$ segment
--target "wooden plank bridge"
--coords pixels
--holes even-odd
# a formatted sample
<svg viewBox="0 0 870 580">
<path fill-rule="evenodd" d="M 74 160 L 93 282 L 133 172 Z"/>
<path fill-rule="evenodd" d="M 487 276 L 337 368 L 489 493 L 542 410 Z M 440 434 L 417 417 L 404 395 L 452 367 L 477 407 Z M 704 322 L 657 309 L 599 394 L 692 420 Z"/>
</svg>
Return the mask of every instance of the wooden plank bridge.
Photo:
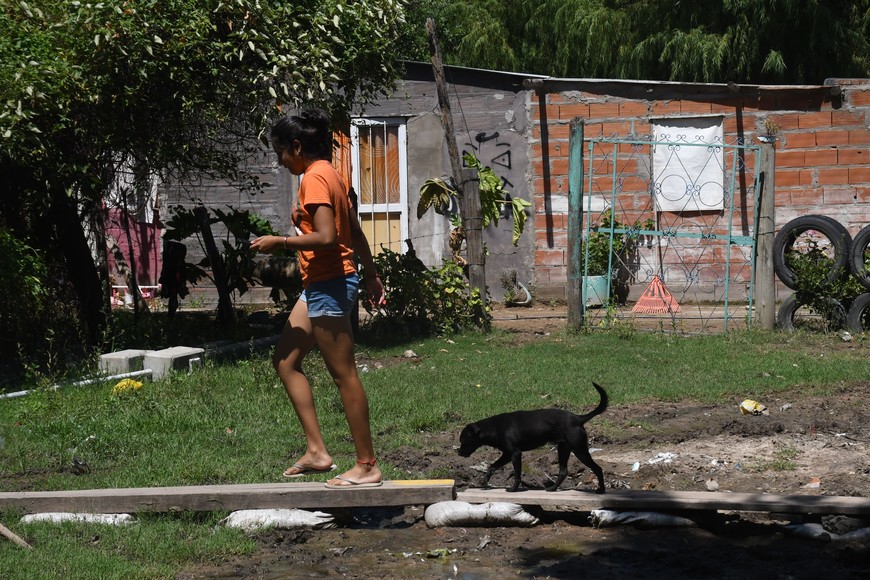
<svg viewBox="0 0 870 580">
<path fill-rule="evenodd" d="M 602 495 L 581 491 L 557 491 L 529 490 L 513 493 L 500 488 L 468 489 L 457 493 L 452 479 L 438 480 L 391 480 L 380 487 L 333 490 L 318 482 L 245 484 L 45 491 L 0 492 L 0 511 L 15 510 L 28 513 L 50 512 L 117 513 L 200 511 L 282 508 L 315 509 L 323 510 L 362 507 L 390 507 L 410 505 L 426 505 L 454 499 L 471 503 L 506 502 L 529 506 L 560 507 L 574 511 L 601 509 L 642 511 L 713 510 L 767 512 L 785 514 L 839 514 L 870 517 L 870 498 L 814 495 L 782 495 L 759 493 L 732 493 L 697 491 L 611 491 Z"/>
</svg>

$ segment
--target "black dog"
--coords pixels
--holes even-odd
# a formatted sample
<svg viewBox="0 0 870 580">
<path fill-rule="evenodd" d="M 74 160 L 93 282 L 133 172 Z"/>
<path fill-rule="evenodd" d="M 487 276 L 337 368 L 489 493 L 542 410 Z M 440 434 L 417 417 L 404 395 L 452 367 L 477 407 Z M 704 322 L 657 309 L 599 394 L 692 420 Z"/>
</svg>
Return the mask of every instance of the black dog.
<svg viewBox="0 0 870 580">
<path fill-rule="evenodd" d="M 566 410 L 548 409 L 510 412 L 490 417 L 468 425 L 461 431 L 459 456 L 468 457 L 481 446 L 487 445 L 500 450 L 503 455 L 487 469 L 483 485 L 487 485 L 494 471 L 513 461 L 514 481 L 509 491 L 517 491 L 520 485 L 522 461 L 522 452 L 538 448 L 549 442 L 557 444 L 558 451 L 559 473 L 555 483 L 546 487 L 547 491 L 556 491 L 567 475 L 567 463 L 572 451 L 579 460 L 593 471 L 598 479 L 597 493 L 604 493 L 605 489 L 602 469 L 592 458 L 588 449 L 588 438 L 584 426 L 587 421 L 605 411 L 608 405 L 608 397 L 603 388 L 592 382 L 601 398 L 597 407 L 588 414 L 578 415 Z"/>
</svg>

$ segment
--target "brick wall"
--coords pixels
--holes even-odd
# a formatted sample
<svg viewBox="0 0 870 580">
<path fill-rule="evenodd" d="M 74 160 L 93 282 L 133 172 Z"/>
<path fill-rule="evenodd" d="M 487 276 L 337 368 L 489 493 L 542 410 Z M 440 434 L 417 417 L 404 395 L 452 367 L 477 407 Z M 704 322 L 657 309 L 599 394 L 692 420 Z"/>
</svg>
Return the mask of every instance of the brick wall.
<svg viewBox="0 0 870 580">
<path fill-rule="evenodd" d="M 651 133 L 651 119 L 721 115 L 724 119 L 725 141 L 757 144 L 769 127 L 776 126 L 776 160 L 775 183 L 777 229 L 796 216 L 819 213 L 839 220 L 853 236 L 870 221 L 870 118 L 870 79 L 830 80 L 825 86 L 778 87 L 639 82 L 618 82 L 564 81 L 539 83 L 529 94 L 528 109 L 530 126 L 530 188 L 535 196 L 536 225 L 535 284 L 539 298 L 564 298 L 567 278 L 567 211 L 570 122 L 576 117 L 584 118 L 586 138 L 642 136 Z M 644 189 L 637 196 L 649 196 Z"/>
</svg>

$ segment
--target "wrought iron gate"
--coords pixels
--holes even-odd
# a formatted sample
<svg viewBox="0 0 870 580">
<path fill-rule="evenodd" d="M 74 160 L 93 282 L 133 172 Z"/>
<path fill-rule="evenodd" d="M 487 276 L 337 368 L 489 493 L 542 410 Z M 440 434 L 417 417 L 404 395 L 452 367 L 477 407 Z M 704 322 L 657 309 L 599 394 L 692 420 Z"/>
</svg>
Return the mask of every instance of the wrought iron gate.
<svg viewBox="0 0 870 580">
<path fill-rule="evenodd" d="M 671 134 L 658 134 L 645 139 L 584 138 L 581 257 L 581 310 L 587 327 L 606 327 L 623 324 L 669 332 L 718 332 L 752 324 L 753 310 L 755 239 L 761 146 L 727 143 L 720 136 L 707 140 L 703 135 L 678 129 Z M 592 274 L 603 274 L 603 279 L 591 279 Z"/>
</svg>

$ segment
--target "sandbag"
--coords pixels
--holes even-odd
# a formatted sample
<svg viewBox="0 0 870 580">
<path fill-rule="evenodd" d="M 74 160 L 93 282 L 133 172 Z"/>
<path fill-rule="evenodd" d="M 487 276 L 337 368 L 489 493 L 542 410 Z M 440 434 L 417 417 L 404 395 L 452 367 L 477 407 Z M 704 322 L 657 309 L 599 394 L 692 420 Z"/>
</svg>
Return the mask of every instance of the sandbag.
<svg viewBox="0 0 870 580">
<path fill-rule="evenodd" d="M 786 525 L 784 528 L 786 533 L 793 536 L 815 539 L 826 542 L 835 541 L 858 541 L 865 542 L 870 540 L 870 527 L 866 527 L 858 529 L 842 534 L 837 534 L 826 530 L 822 524 L 818 523 L 803 523 L 799 524 Z"/>
<path fill-rule="evenodd" d="M 468 527 L 479 526 L 483 527 L 504 526 L 512 526 L 529 527 L 538 523 L 538 519 L 527 512 L 518 504 L 502 502 L 492 502 L 480 504 L 473 504 L 461 501 L 446 501 L 433 504 L 426 508 L 424 516 L 425 522 L 429 527 L 460 526 Z"/>
<path fill-rule="evenodd" d="M 333 516 L 323 512 L 311 512 L 299 509 L 255 509 L 235 511 L 219 522 L 229 527 L 241 529 L 247 531 L 253 531 L 266 528 L 289 529 L 324 529 L 334 527 Z"/>
<path fill-rule="evenodd" d="M 678 516 L 655 512 L 621 511 L 600 509 L 592 511 L 589 519 L 592 527 L 601 528 L 617 525 L 632 525 L 647 528 L 670 527 L 691 527 L 696 525 L 693 520 Z"/>
<path fill-rule="evenodd" d="M 136 521 L 131 514 L 105 514 L 83 513 L 51 512 L 45 512 L 43 513 L 29 514 L 22 517 L 21 523 L 46 522 L 59 523 L 71 521 L 73 522 L 90 523 L 110 525 L 125 525 Z"/>
</svg>

